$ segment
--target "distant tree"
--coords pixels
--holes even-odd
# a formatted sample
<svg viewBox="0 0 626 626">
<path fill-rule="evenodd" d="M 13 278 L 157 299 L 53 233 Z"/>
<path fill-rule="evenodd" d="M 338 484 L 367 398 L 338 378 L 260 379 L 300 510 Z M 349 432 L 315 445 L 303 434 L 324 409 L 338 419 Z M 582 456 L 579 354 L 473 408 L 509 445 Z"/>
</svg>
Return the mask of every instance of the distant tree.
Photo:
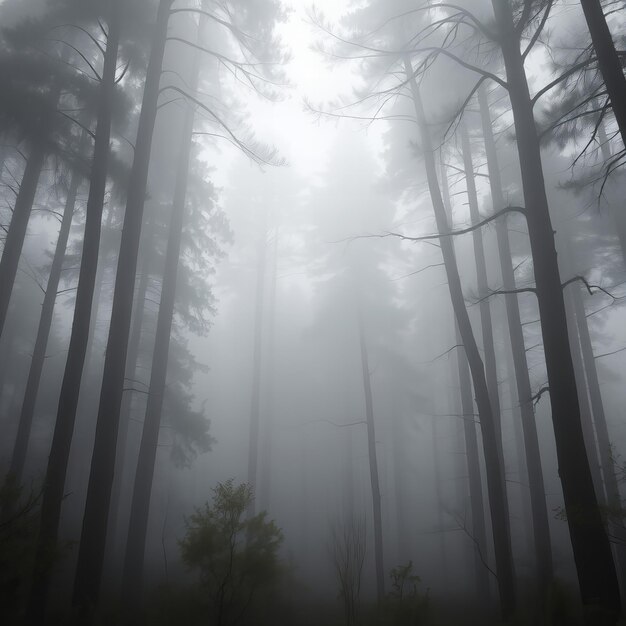
<svg viewBox="0 0 626 626">
<path fill-rule="evenodd" d="M 278 552 L 283 540 L 282 532 L 273 521 L 267 521 L 265 511 L 247 519 L 245 513 L 254 497 L 251 487 L 246 483 L 235 485 L 233 480 L 229 480 L 215 487 L 212 503 L 206 503 L 203 509 L 199 509 L 186 520 L 187 532 L 180 544 L 182 558 L 187 567 L 200 575 L 199 586 L 206 595 L 211 621 L 215 626 L 229 626 L 242 621 L 253 605 L 257 595 L 277 581 L 281 570 Z"/>
<path fill-rule="evenodd" d="M 358 607 L 361 589 L 363 567 L 366 553 L 366 523 L 364 515 L 360 517 L 353 513 L 331 527 L 331 535 L 329 549 L 331 559 L 339 587 L 339 595 L 343 603 L 345 622 L 346 626 L 352 626 L 357 623 Z"/>
</svg>

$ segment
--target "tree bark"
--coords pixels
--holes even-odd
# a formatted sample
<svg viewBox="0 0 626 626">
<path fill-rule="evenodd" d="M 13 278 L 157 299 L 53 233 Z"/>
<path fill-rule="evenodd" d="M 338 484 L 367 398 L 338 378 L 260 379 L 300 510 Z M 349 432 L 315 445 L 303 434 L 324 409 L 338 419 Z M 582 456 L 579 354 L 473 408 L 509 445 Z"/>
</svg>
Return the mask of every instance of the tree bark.
<svg viewBox="0 0 626 626">
<path fill-rule="evenodd" d="M 45 150 L 42 143 L 33 143 L 16 198 L 10 223 L 4 241 L 4 246 L 0 263 L 0 335 L 2 334 L 6 320 L 7 314 L 28 225 L 42 169 L 45 161 Z"/>
<path fill-rule="evenodd" d="M 73 603 L 86 626 L 92 623 L 98 601 L 107 531 L 109 509 L 114 470 L 121 401 L 122 397 L 139 245 L 153 134 L 158 108 L 158 99 L 170 7 L 173 0 L 160 0 L 148 65 L 129 187 L 117 268 L 110 327 L 107 344 L 102 386 L 96 426 L 96 431 L 74 587 Z"/>
<path fill-rule="evenodd" d="M 532 529 L 537 570 L 537 581 L 539 592 L 543 597 L 553 579 L 552 549 L 543 473 L 525 345 L 518 299 L 516 294 L 511 293 L 505 295 L 508 329 L 511 347 L 524 444 L 525 460 L 529 483 L 532 518 Z M 488 97 L 485 88 L 481 87 L 478 94 L 489 176 L 493 210 L 501 210 L 505 204 L 498 156 L 489 109 Z M 495 227 L 499 253 L 500 266 L 504 289 L 511 292 L 516 287 L 513 263 L 507 226 L 507 217 L 496 220 Z"/>
<path fill-rule="evenodd" d="M 41 520 L 36 552 L 33 580 L 28 607 L 28 620 L 34 624 L 40 624 L 43 620 L 50 577 L 49 564 L 49 553 L 57 538 L 64 486 L 87 344 L 94 285 L 96 275 L 103 206 L 109 158 L 112 109 L 112 102 L 114 97 L 121 8 L 121 0 L 113 0 L 110 6 L 109 30 L 105 55 L 90 181 L 90 187 L 87 205 L 82 257 L 68 355 L 59 400 L 56 422 L 44 485 L 41 509 Z"/>
<path fill-rule="evenodd" d="M 186 110 L 179 154 L 179 158 L 165 260 L 150 380 L 141 440 L 134 483 L 122 582 L 123 605 L 130 608 L 132 614 L 140 605 L 141 601 L 145 548 L 152 487 L 165 390 L 170 341 L 174 312 L 177 278 L 186 204 L 186 194 L 193 141 L 194 109 L 189 105 Z M 199 58 L 196 53 L 190 86 L 193 92 L 197 87 L 199 72 Z"/>
<path fill-rule="evenodd" d="M 62 219 L 44 298 L 27 381 L 19 419 L 19 425 L 11 459 L 10 472 L 17 484 L 21 484 L 23 472 L 35 408 L 45 357 L 62 270 L 78 191 L 83 178 L 77 173 L 73 173 L 67 195 Z"/>
<path fill-rule="evenodd" d="M 589 30 L 599 66 L 624 145 L 626 148 L 626 79 L 622 68 L 622 64 L 616 50 L 614 42 L 605 17 L 600 0 L 580 0 Z"/>
<path fill-rule="evenodd" d="M 587 624 L 615 623 L 620 607 L 619 590 L 609 542 L 597 502 L 583 437 L 576 383 L 568 337 L 566 316 L 553 232 L 542 169 L 541 152 L 518 35 L 515 31 L 510 5 L 507 0 L 492 0 L 504 61 L 516 132 L 535 278 L 548 376 L 559 471 L 564 495 L 565 507 Z"/>
<path fill-rule="evenodd" d="M 384 562 L 381 497 L 377 456 L 373 403 L 367 346 L 362 316 L 360 308 L 357 312 L 361 361 L 365 400 L 366 418 L 368 445 L 368 453 L 373 512 L 374 532 L 374 547 L 377 601 L 380 605 L 384 599 Z"/>
<path fill-rule="evenodd" d="M 509 522 L 507 514 L 505 481 L 498 452 L 497 432 L 482 360 L 466 308 L 452 240 L 447 234 L 450 230 L 437 176 L 433 147 L 418 88 L 410 61 L 407 57 L 405 63 L 406 76 L 411 88 L 424 154 L 427 178 L 438 231 L 442 235 L 440 242 L 453 309 L 469 364 L 480 420 L 487 474 L 487 486 L 493 534 L 501 612 L 505 622 L 513 616 L 516 604 L 515 583 Z"/>
</svg>

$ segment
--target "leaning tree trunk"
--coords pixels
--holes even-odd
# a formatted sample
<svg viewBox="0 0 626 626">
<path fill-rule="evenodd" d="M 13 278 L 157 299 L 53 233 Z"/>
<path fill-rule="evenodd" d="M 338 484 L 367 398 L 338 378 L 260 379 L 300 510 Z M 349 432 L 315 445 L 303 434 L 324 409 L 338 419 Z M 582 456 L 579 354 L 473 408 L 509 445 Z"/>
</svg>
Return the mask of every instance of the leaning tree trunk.
<svg viewBox="0 0 626 626">
<path fill-rule="evenodd" d="M 478 292 L 480 298 L 479 305 L 486 379 L 489 390 L 499 448 L 501 463 L 504 469 L 504 460 L 502 448 L 502 432 L 497 369 L 493 331 L 493 325 L 489 295 L 489 289 L 483 237 L 481 229 L 477 229 L 472 232 Z M 466 124 L 462 122 L 461 129 L 462 153 L 471 223 L 476 225 L 481 219 L 479 210 L 472 151 L 469 135 Z"/>
<path fill-rule="evenodd" d="M 0 335 L 2 334 L 17 273 L 20 258 L 33 205 L 41 173 L 45 159 L 45 149 L 42 141 L 33 144 L 24 172 L 14 206 L 10 223 L 4 241 L 4 246 L 0 263 Z"/>
<path fill-rule="evenodd" d="M 468 363 L 467 356 L 460 353 L 464 343 L 455 321 L 455 335 L 458 348 L 457 357 L 457 362 L 461 404 L 461 416 L 463 424 L 463 433 L 467 468 L 469 480 L 469 490 L 471 517 L 471 528 L 470 532 L 474 543 L 474 572 L 478 606 L 489 607 L 491 603 L 489 573 L 486 562 L 488 553 L 487 544 L 487 534 L 485 518 L 485 509 L 480 464 L 480 457 L 474 412 L 474 403 L 472 395 L 472 385 Z M 451 216 L 451 207 L 450 194 L 446 169 L 442 161 L 441 166 L 441 193 L 443 203 L 447 216 Z"/>
<path fill-rule="evenodd" d="M 170 340 L 173 321 L 177 278 L 186 204 L 186 194 L 193 139 L 194 109 L 188 104 L 184 120 L 175 187 L 165 260 L 150 380 L 141 440 L 134 483 L 122 581 L 122 603 L 134 615 L 141 602 L 146 537 L 154 472 L 165 390 Z M 193 92 L 197 87 L 200 66 L 197 53 L 189 86 Z"/>
<path fill-rule="evenodd" d="M 505 621 L 511 619 L 516 607 L 514 572 L 509 522 L 507 514 L 505 479 L 500 462 L 497 432 L 482 360 L 466 308 L 452 240 L 449 234 L 450 230 L 437 176 L 434 154 L 429 128 L 425 118 L 421 98 L 410 60 L 405 58 L 406 76 L 411 88 L 424 154 L 427 178 L 438 231 L 441 236 L 440 243 L 453 309 L 469 364 L 480 420 L 487 475 L 487 482 L 501 610 Z"/>
<path fill-rule="evenodd" d="M 624 147 L 626 147 L 626 82 L 620 58 L 616 50 L 614 42 L 606 20 L 600 0 L 580 0 L 589 30 L 601 73 L 607 90 L 614 115 L 616 119 Z"/>
<path fill-rule="evenodd" d="M 169 12 L 173 0 L 160 0 L 146 78 L 126 207 L 116 278 L 96 428 L 95 441 L 90 473 L 74 587 L 73 605 L 79 609 L 83 625 L 91 624 L 98 601 L 107 531 L 109 509 L 115 462 L 120 409 L 124 385 L 124 379 L 137 261 L 153 134 L 158 108 L 159 87 L 166 41 Z"/>
<path fill-rule="evenodd" d="M 568 337 L 566 315 L 552 227 L 542 168 L 541 152 L 523 60 L 510 6 L 507 0 L 492 0 L 506 71 L 516 133 L 526 208 L 526 214 L 534 266 L 536 289 L 547 368 L 558 462 L 567 518 L 586 620 L 590 624 L 604 620 L 608 624 L 615 623 L 620 607 L 619 588 L 610 546 L 598 505 L 584 443 L 574 371 Z"/>
<path fill-rule="evenodd" d="M 381 497 L 376 446 L 373 402 L 368 354 L 362 315 L 359 308 L 358 315 L 358 325 L 362 374 L 364 387 L 368 446 L 368 453 L 373 512 L 374 532 L 374 549 L 376 581 L 377 600 L 380 606 L 384 598 L 384 576 L 383 543 Z"/>
<path fill-rule="evenodd" d="M 524 444 L 525 462 L 529 482 L 535 557 L 537 565 L 537 582 L 540 593 L 544 595 L 553 578 L 552 550 L 543 473 L 525 345 L 518 299 L 516 294 L 508 292 L 505 296 L 508 329 L 511 347 Z M 488 97 L 485 88 L 481 86 L 478 95 L 489 175 L 493 209 L 498 210 L 504 208 L 505 204 L 498 156 L 489 109 Z M 509 291 L 515 290 L 515 281 L 514 268 L 510 246 L 506 217 L 496 220 L 495 227 L 499 253 L 500 266 L 504 290 Z"/>
<path fill-rule="evenodd" d="M 61 276 L 78 190 L 83 178 L 76 171 L 72 176 L 67 195 L 62 219 L 44 298 L 27 381 L 19 421 L 18 429 L 11 460 L 10 473 L 17 484 L 21 484 L 27 449 L 30 436 L 35 407 L 45 359 L 45 355 L 52 323 L 58 288 Z"/>
<path fill-rule="evenodd" d="M 85 225 L 83 247 L 72 329 L 63 381 L 60 393 L 55 429 L 45 478 L 41 509 L 41 517 L 32 587 L 28 607 L 28 618 L 32 623 L 40 624 L 43 618 L 50 577 L 49 554 L 56 541 L 64 492 L 64 487 L 89 331 L 89 324 L 98 257 L 99 242 L 110 149 L 111 120 L 115 87 L 121 5 L 120 0 L 114 0 L 110 7 L 109 30 L 101 85 L 95 141 Z"/>
</svg>

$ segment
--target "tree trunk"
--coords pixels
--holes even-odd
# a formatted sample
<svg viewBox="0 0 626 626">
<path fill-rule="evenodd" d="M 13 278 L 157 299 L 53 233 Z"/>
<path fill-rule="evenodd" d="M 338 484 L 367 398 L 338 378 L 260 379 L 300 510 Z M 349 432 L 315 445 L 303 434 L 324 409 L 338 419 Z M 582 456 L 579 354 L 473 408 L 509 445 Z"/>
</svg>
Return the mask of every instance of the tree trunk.
<svg viewBox="0 0 626 626">
<path fill-rule="evenodd" d="M 376 446 L 373 403 L 367 346 L 365 336 L 364 326 L 360 309 L 358 313 L 358 325 L 361 361 L 365 400 L 366 418 L 368 445 L 368 454 L 372 495 L 374 534 L 374 547 L 376 582 L 377 600 L 380 605 L 384 599 L 384 579 L 383 540 L 381 498 Z"/>
<path fill-rule="evenodd" d="M 501 462 L 504 472 L 504 459 L 502 449 L 502 432 L 497 370 L 490 300 L 488 296 L 489 288 L 482 230 L 477 228 L 472 233 L 476 270 L 478 292 L 480 300 L 479 304 L 486 378 L 493 412 Z M 471 222 L 476 225 L 481 219 L 479 211 L 472 151 L 469 135 L 466 124 L 462 122 L 461 128 L 462 152 Z"/>
<path fill-rule="evenodd" d="M 27 162 L 16 199 L 10 223 L 4 241 L 4 246 L 0 263 L 0 336 L 3 331 L 24 242 L 41 172 L 45 159 L 45 151 L 42 143 L 34 143 Z"/>
<path fill-rule="evenodd" d="M 158 110 L 157 106 L 171 0 L 160 0 L 146 77 L 127 201 L 115 283 L 110 327 L 107 344 L 95 439 L 74 587 L 73 603 L 79 610 L 83 624 L 87 626 L 92 623 L 94 610 L 98 601 L 108 522 L 108 516 L 115 462 L 118 429 L 134 291 L 138 251 L 154 127 Z"/>
<path fill-rule="evenodd" d="M 152 487 L 165 390 L 169 350 L 174 311 L 177 278 L 186 204 L 186 195 L 193 137 L 194 109 L 189 105 L 186 110 L 182 135 L 166 253 L 148 395 L 133 491 L 122 582 L 123 605 L 130 609 L 132 615 L 140 605 L 141 600 L 145 547 Z M 196 53 L 189 89 L 196 91 L 199 73 L 199 58 Z"/>
<path fill-rule="evenodd" d="M 469 364 L 480 420 L 487 474 L 487 482 L 501 610 L 504 621 L 511 619 L 516 607 L 514 572 L 509 523 L 507 515 L 505 480 L 499 458 L 497 432 L 482 360 L 466 308 L 452 240 L 447 234 L 450 230 L 437 176 L 434 153 L 418 87 L 410 61 L 405 59 L 406 75 L 412 90 L 414 104 L 423 147 L 427 178 L 438 231 L 441 235 L 440 242 L 453 309 Z"/>
<path fill-rule="evenodd" d="M 516 131 L 528 225 L 547 368 L 560 479 L 563 489 L 566 513 L 587 623 L 615 624 L 620 606 L 619 590 L 609 542 L 598 505 L 585 449 L 573 366 L 567 331 L 567 322 L 554 239 L 543 175 L 540 147 L 524 65 L 509 3 L 504 0 L 492 0 L 505 66 Z"/>
<path fill-rule="evenodd" d="M 537 569 L 537 584 L 541 595 L 545 594 L 553 578 L 552 550 L 543 473 L 524 338 L 518 299 L 516 294 L 511 293 L 505 295 L 508 329 L 511 347 L 524 444 L 525 460 L 529 483 L 532 517 L 532 529 Z M 484 87 L 480 88 L 478 95 L 489 175 L 493 209 L 500 210 L 504 208 L 505 204 L 499 163 L 490 114 L 487 93 Z M 516 288 L 513 262 L 510 247 L 506 216 L 496 220 L 495 227 L 499 253 L 500 266 L 504 289 L 510 291 Z"/>
<path fill-rule="evenodd" d="M 17 484 L 21 484 L 26 455 L 41 377 L 45 360 L 45 355 L 52 323 L 57 293 L 62 271 L 76 200 L 78 189 L 82 181 L 81 176 L 77 173 L 73 173 L 67 195 L 62 219 L 44 298 L 27 381 L 20 415 L 17 435 L 11 459 L 10 472 Z"/>
<path fill-rule="evenodd" d="M 49 554 L 56 541 L 64 492 L 64 486 L 87 344 L 93 292 L 97 266 L 103 204 L 106 184 L 110 146 L 112 103 L 114 97 L 121 7 L 121 0 L 114 0 L 110 7 L 109 30 L 105 55 L 94 150 L 86 215 L 83 247 L 72 329 L 53 438 L 45 479 L 41 510 L 41 519 L 31 594 L 28 606 L 28 620 L 36 625 L 42 623 L 50 577 L 49 564 Z"/>
<path fill-rule="evenodd" d="M 472 538 L 475 544 L 474 557 L 474 570 L 476 589 L 479 606 L 489 607 L 491 603 L 489 573 L 485 563 L 488 555 L 484 500 L 483 493 L 478 443 L 470 374 L 466 355 L 459 349 L 457 358 L 461 400 L 461 405 L 470 492 L 471 530 Z M 457 326 L 457 343 L 461 344 L 462 340 Z"/>
<path fill-rule="evenodd" d="M 139 282 L 133 310 L 125 372 L 125 389 L 123 393 L 120 411 L 120 420 L 117 444 L 116 460 L 109 514 L 108 543 L 111 549 L 111 562 L 116 563 L 119 556 L 122 560 L 126 547 L 126 533 L 120 531 L 120 526 L 124 527 L 125 523 L 120 518 L 121 513 L 120 504 L 124 482 L 127 457 L 128 436 L 132 411 L 134 391 L 138 382 L 136 378 L 138 373 L 139 356 L 147 292 L 151 273 L 150 269 L 152 261 L 152 240 L 153 222 L 148 217 L 146 225 L 146 244 L 142 257 Z"/>
<path fill-rule="evenodd" d="M 587 24 L 590 32 L 593 45 L 598 61 L 598 65 L 603 78 L 624 146 L 626 147 L 626 79 L 624 75 L 621 62 L 616 50 L 603 10 L 600 0 L 580 0 Z"/>
<path fill-rule="evenodd" d="M 474 570 L 477 598 L 477 605 L 487 607 L 491 605 L 489 573 L 486 564 L 488 554 L 484 499 L 480 465 L 480 458 L 474 412 L 474 401 L 472 395 L 472 385 L 467 357 L 464 353 L 463 342 L 457 323 L 455 321 L 455 337 L 458 348 L 457 359 L 464 441 L 469 482 L 469 490 L 471 517 L 471 527 L 469 531 L 474 543 Z M 451 206 L 447 172 L 442 161 L 441 166 L 441 192 L 443 204 L 447 215 L 451 216 Z"/>
</svg>

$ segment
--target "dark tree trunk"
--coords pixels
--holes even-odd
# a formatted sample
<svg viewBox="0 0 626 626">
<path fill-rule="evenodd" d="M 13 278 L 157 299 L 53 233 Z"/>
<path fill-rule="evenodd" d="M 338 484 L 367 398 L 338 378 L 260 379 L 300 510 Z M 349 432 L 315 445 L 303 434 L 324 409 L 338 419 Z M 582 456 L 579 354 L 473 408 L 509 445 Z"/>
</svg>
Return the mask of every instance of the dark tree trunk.
<svg viewBox="0 0 626 626">
<path fill-rule="evenodd" d="M 121 0 L 114 0 L 111 4 L 108 37 L 104 63 L 89 192 L 87 205 L 83 247 L 72 329 L 53 438 L 45 479 L 41 510 L 41 519 L 31 594 L 28 606 L 29 620 L 36 625 L 42 623 L 50 577 L 49 564 L 49 554 L 56 541 L 64 492 L 64 486 L 87 344 L 94 286 L 96 274 L 103 207 L 110 149 L 109 145 L 111 128 L 112 102 L 114 97 L 121 7 Z"/>
<path fill-rule="evenodd" d="M 73 173 L 67 195 L 62 219 L 44 298 L 27 381 L 19 421 L 18 429 L 11 460 L 10 472 L 17 484 L 21 484 L 26 455 L 40 382 L 44 364 L 47 345 L 53 318 L 54 309 L 74 211 L 78 189 L 82 181 L 78 173 Z"/>
<path fill-rule="evenodd" d="M 153 134 L 158 108 L 158 98 L 171 0 L 162 0 L 159 4 L 146 78 L 124 220 L 112 307 L 111 322 L 107 344 L 94 447 L 75 579 L 73 603 L 79 610 L 83 625 L 91 624 L 98 601 L 107 531 L 109 508 L 114 471 L 120 410 L 122 396 L 139 245 Z"/>
<path fill-rule="evenodd" d="M 28 225 L 41 173 L 45 159 L 45 149 L 41 143 L 34 143 L 27 162 L 16 199 L 10 223 L 4 239 L 4 246 L 0 263 L 0 335 L 2 335 L 20 259 Z"/>
<path fill-rule="evenodd" d="M 590 33 L 593 45 L 598 61 L 598 65 L 606 86 L 607 91 L 623 142 L 626 148 L 626 79 L 622 68 L 622 64 L 616 50 L 603 10 L 600 0 L 581 0 L 581 4 Z"/>
<path fill-rule="evenodd" d="M 615 623 L 620 607 L 619 589 L 610 546 L 596 497 L 584 443 L 576 383 L 568 337 L 566 316 L 553 232 L 544 182 L 540 147 L 518 34 L 515 30 L 510 6 L 507 0 L 492 0 L 505 66 L 516 132 L 529 231 L 548 376 L 559 471 L 573 550 L 587 624 Z"/>
<path fill-rule="evenodd" d="M 609 514 L 609 527 L 611 534 L 616 538 L 615 547 L 622 585 L 626 585 L 626 532 L 621 519 L 612 519 L 610 515 L 618 515 L 622 508 L 622 504 L 617 477 L 614 453 L 609 435 L 591 338 L 580 286 L 570 286 L 575 318 L 578 330 L 584 367 L 586 374 L 588 388 L 599 450 L 599 460 L 603 476 Z"/>
<path fill-rule="evenodd" d="M 434 153 L 418 87 L 410 61 L 406 58 L 405 65 L 406 75 L 411 87 L 424 154 L 427 178 L 438 231 L 441 235 L 440 242 L 453 309 L 469 364 L 480 420 L 487 475 L 487 486 L 492 525 L 501 611 L 505 621 L 512 617 L 516 605 L 515 582 L 509 523 L 507 515 L 505 480 L 499 458 L 497 433 L 483 363 L 466 308 L 459 274 L 455 258 L 454 245 L 451 237 L 446 235 L 450 230 L 437 176 Z"/>
<path fill-rule="evenodd" d="M 540 593 L 544 595 L 553 578 L 552 550 L 542 466 L 523 331 L 517 295 L 511 293 L 505 295 L 508 329 L 511 347 L 524 444 L 525 462 L 529 480 L 532 520 L 532 529 L 537 567 L 537 582 Z M 489 175 L 493 210 L 502 210 L 505 204 L 498 157 L 489 110 L 489 105 L 486 90 L 482 86 L 478 95 Z M 504 290 L 515 290 L 515 275 L 509 240 L 506 217 L 496 220 L 495 228 L 498 245 L 500 265 Z"/>
<path fill-rule="evenodd" d="M 122 585 L 123 603 L 133 614 L 141 602 L 145 547 L 153 479 L 166 383 L 167 367 L 174 311 L 177 278 L 186 204 L 186 195 L 193 137 L 194 109 L 188 105 L 185 116 L 182 134 L 167 245 L 148 395 L 133 490 L 128 535 L 126 545 Z M 197 87 L 199 72 L 199 59 L 196 54 L 190 87 L 193 92 Z"/>
<path fill-rule="evenodd" d="M 584 440 L 591 473 L 597 500 L 603 507 L 606 503 L 606 496 L 601 471 L 597 443 L 592 414 L 588 393 L 587 383 L 573 306 L 571 294 L 569 288 L 564 295 L 571 353 L 574 370 L 578 391 L 578 399 Z"/>
<path fill-rule="evenodd" d="M 368 453 L 373 512 L 374 536 L 374 549 L 376 580 L 377 601 L 380 605 L 384 599 L 384 564 L 381 497 L 376 447 L 375 429 L 371 378 L 366 340 L 361 311 L 358 310 L 358 323 L 361 363 L 364 388 L 368 445 Z"/>
<path fill-rule="evenodd" d="M 465 353 L 460 347 L 457 358 L 461 400 L 461 405 L 470 492 L 471 526 L 470 531 L 475 544 L 474 555 L 474 574 L 479 606 L 487 607 L 491 604 L 490 597 L 490 590 L 489 573 L 485 563 L 488 553 L 484 503 L 482 481 L 480 470 L 480 459 L 476 429 L 476 420 L 474 416 L 474 404 L 472 396 L 472 388 L 469 368 Z M 462 344 L 462 339 L 457 327 L 457 343 Z"/>
</svg>

